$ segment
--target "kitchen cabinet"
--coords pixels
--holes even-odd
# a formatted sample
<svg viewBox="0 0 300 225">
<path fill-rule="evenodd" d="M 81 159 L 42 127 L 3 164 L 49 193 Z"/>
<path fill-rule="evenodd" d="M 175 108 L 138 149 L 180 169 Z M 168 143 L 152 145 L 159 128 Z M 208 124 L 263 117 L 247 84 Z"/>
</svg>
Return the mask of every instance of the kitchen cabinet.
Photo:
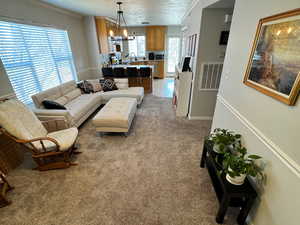
<svg viewBox="0 0 300 225">
<path fill-rule="evenodd" d="M 157 68 L 156 72 L 155 77 L 160 79 L 164 79 L 164 60 L 160 60 L 162 61 L 158 61 Z"/>
<path fill-rule="evenodd" d="M 104 18 L 96 17 L 95 21 L 96 27 L 97 35 L 99 46 L 99 53 L 102 54 L 107 54 L 113 51 L 112 47 L 109 42 L 111 41 L 109 39 L 110 35 L 110 30 L 112 30 L 115 35 L 117 32 L 117 28 L 116 24 Z"/>
<path fill-rule="evenodd" d="M 109 30 L 107 28 L 107 23 L 105 19 L 103 18 L 96 18 L 95 20 L 97 35 L 99 46 L 99 50 L 100 54 L 109 53 L 109 45 L 108 34 Z"/>
<path fill-rule="evenodd" d="M 149 51 L 164 51 L 165 49 L 165 41 L 166 27 L 164 26 L 147 26 L 146 29 L 146 50 Z"/>
</svg>

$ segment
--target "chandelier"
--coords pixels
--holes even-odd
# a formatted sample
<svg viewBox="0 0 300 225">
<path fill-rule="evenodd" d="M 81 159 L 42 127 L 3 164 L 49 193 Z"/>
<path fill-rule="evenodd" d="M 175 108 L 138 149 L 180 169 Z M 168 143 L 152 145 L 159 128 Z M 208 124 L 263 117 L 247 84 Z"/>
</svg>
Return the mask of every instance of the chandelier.
<svg viewBox="0 0 300 225">
<path fill-rule="evenodd" d="M 117 2 L 118 7 L 117 14 L 116 35 L 113 30 L 110 30 L 109 33 L 110 37 L 112 41 L 126 41 L 133 40 L 135 39 L 135 35 L 129 37 L 128 33 L 127 24 L 124 17 L 124 13 L 121 8 L 122 2 Z"/>
</svg>

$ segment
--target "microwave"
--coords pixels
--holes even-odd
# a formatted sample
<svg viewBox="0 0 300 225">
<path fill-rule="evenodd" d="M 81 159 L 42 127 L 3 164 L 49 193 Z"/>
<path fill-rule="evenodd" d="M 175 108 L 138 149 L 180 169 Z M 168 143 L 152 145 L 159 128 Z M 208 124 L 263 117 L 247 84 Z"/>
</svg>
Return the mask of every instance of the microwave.
<svg viewBox="0 0 300 225">
<path fill-rule="evenodd" d="M 155 57 L 156 60 L 163 60 L 164 58 L 164 54 L 156 54 Z"/>
</svg>

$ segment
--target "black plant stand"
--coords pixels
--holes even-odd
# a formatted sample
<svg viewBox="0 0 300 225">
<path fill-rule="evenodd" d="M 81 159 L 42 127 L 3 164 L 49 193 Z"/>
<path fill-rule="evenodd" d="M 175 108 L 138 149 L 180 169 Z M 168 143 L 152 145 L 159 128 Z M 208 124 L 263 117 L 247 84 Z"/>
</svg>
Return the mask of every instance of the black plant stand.
<svg viewBox="0 0 300 225">
<path fill-rule="evenodd" d="M 220 174 L 221 166 L 216 163 L 216 154 L 213 150 L 213 146 L 211 142 L 206 140 L 204 146 L 201 159 L 200 167 L 202 168 L 206 167 L 208 171 L 215 191 L 218 199 L 220 203 L 219 209 L 216 218 L 216 222 L 220 224 L 223 223 L 226 212 L 228 207 L 240 207 L 240 212 L 238 216 L 237 221 L 239 225 L 244 225 L 249 212 L 257 196 L 257 194 L 247 177 L 243 185 L 233 185 L 227 181 L 224 174 Z"/>
</svg>

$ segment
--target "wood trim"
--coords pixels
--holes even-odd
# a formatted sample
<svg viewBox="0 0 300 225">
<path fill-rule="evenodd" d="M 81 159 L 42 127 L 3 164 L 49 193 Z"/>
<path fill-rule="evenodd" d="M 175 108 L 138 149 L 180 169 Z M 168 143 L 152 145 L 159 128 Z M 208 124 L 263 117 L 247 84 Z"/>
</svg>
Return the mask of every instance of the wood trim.
<svg viewBox="0 0 300 225">
<path fill-rule="evenodd" d="M 296 101 L 299 94 L 300 84 L 300 72 L 298 75 L 296 79 L 294 87 L 292 89 L 289 97 L 285 97 L 282 95 L 270 90 L 266 88 L 264 88 L 254 82 L 249 81 L 249 77 L 252 65 L 253 57 L 257 46 L 261 31 L 262 25 L 265 23 L 293 16 L 297 16 L 300 15 L 300 8 L 298 8 L 293 10 L 282 13 L 281 13 L 264 18 L 260 19 L 257 28 L 254 41 L 252 46 L 251 53 L 249 58 L 247 67 L 243 82 L 244 84 L 257 90 L 262 93 L 280 101 L 288 105 L 294 105 Z"/>
</svg>

